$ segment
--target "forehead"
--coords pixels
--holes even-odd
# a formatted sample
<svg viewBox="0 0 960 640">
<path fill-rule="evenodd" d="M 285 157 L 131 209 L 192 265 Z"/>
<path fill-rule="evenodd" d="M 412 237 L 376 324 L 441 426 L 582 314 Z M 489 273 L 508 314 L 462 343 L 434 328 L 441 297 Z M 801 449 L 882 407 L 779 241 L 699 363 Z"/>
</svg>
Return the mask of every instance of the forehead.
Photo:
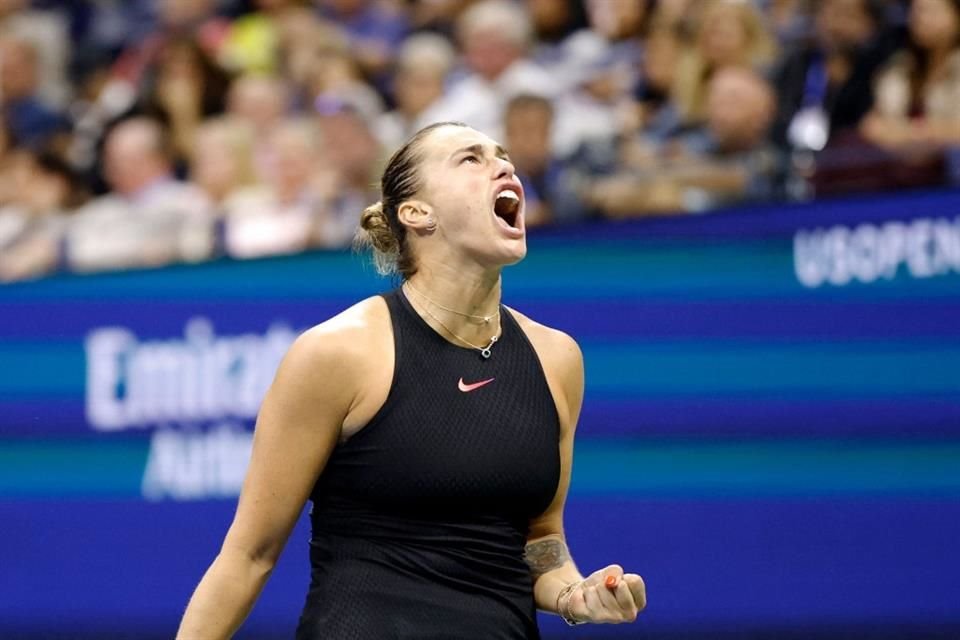
<svg viewBox="0 0 960 640">
<path fill-rule="evenodd" d="M 493 150 L 497 149 L 498 143 L 484 134 L 471 128 L 455 126 L 444 126 L 435 130 L 424 140 L 423 147 L 425 154 L 425 159 L 442 161 L 458 150 L 475 145 L 480 145 L 486 149 Z"/>
</svg>

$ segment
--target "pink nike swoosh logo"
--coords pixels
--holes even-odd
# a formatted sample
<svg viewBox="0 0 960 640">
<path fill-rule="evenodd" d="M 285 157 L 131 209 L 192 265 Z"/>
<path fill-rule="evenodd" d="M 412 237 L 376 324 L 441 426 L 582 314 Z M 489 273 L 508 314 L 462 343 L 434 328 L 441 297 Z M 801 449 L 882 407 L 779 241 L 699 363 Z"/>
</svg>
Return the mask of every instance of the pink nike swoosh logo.
<svg viewBox="0 0 960 640">
<path fill-rule="evenodd" d="M 461 377 L 458 383 L 458 387 L 461 392 L 470 392 L 474 390 L 484 386 L 494 381 L 496 378 L 492 378 L 474 383 L 468 384 L 465 383 L 462 377 Z"/>
</svg>

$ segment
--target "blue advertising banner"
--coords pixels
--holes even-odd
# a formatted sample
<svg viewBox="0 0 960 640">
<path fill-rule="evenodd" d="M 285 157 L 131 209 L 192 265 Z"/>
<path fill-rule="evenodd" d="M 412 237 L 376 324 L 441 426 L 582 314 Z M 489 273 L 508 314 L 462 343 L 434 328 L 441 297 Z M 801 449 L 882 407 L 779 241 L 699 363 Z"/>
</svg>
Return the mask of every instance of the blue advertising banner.
<svg viewBox="0 0 960 640">
<path fill-rule="evenodd" d="M 956 637 L 960 625 L 960 397 L 960 192 L 939 192 L 719 213 L 710 216 L 551 229 L 532 234 L 528 258 L 504 273 L 504 303 L 576 337 L 585 353 L 587 390 L 578 436 L 567 528 L 572 550 L 583 571 L 617 561 L 647 579 L 651 607 L 634 626 L 583 630 L 582 637 L 859 637 Z M 216 263 L 83 277 L 63 276 L 0 288 L 0 637 L 171 637 L 187 599 L 226 532 L 244 474 L 256 412 L 281 357 L 299 332 L 394 284 L 376 276 L 365 257 L 343 252 L 320 252 L 290 258 Z M 308 582 L 305 525 L 302 521 L 240 638 L 291 637 Z M 544 615 L 545 636 L 564 637 L 563 625 Z"/>
</svg>

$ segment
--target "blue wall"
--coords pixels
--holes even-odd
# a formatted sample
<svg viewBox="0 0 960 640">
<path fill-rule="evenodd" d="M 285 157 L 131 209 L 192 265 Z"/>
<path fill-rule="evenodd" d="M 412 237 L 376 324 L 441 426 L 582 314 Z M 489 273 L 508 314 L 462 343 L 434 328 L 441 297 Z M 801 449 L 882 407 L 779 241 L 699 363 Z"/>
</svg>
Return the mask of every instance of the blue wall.
<svg viewBox="0 0 960 640">
<path fill-rule="evenodd" d="M 551 230 L 532 235 L 528 259 L 505 272 L 505 303 L 574 335 L 584 348 L 588 388 L 578 438 L 567 526 L 572 549 L 582 570 L 618 561 L 647 579 L 650 608 L 633 627 L 563 630 L 554 618 L 543 618 L 546 636 L 589 637 L 960 637 L 960 276 L 960 193 L 932 193 L 781 208 L 731 211 L 714 216 Z M 387 286 L 360 257 L 344 253 L 318 253 L 292 258 L 82 277 L 62 277 L 0 288 L 0 637 L 170 637 L 192 589 L 215 553 L 232 515 L 256 405 L 280 355 L 297 332 Z M 302 521 L 240 638 L 290 637 L 308 582 L 305 525 Z"/>
</svg>

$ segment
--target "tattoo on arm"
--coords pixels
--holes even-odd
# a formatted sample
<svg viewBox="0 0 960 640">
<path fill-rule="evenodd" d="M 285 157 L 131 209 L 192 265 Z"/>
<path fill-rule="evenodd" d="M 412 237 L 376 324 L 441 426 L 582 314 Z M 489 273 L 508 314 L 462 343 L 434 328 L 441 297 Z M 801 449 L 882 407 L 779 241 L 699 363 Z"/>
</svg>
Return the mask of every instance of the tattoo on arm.
<svg viewBox="0 0 960 640">
<path fill-rule="evenodd" d="M 534 581 L 546 573 L 561 566 L 571 559 L 565 542 L 559 537 L 550 537 L 526 545 L 524 557 L 526 562 L 529 567 Z"/>
</svg>

